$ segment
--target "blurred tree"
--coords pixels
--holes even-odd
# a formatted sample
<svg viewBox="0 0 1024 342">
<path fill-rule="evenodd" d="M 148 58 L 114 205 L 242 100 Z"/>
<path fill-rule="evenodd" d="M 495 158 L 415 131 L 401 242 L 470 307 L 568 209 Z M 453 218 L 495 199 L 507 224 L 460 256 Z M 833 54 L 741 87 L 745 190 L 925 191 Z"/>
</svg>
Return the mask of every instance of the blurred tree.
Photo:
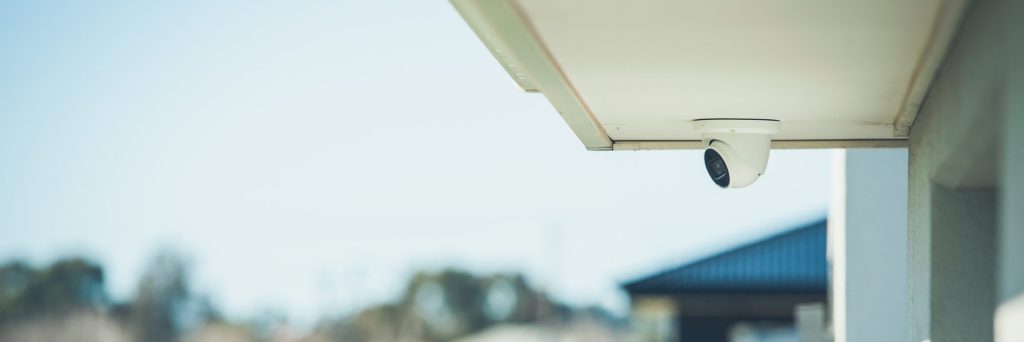
<svg viewBox="0 0 1024 342">
<path fill-rule="evenodd" d="M 23 262 L 19 261 L 15 261 L 6 264 L 0 267 L 0 323 L 6 322 L 16 317 L 24 315 L 27 308 L 24 302 L 23 296 L 30 283 L 35 276 L 36 271 Z"/>
<path fill-rule="evenodd" d="M 204 298 L 194 295 L 190 287 L 189 264 L 182 255 L 170 250 L 163 250 L 156 255 L 147 268 L 140 280 L 135 299 L 128 309 L 131 324 L 139 340 L 156 342 L 177 340 L 184 332 L 191 330 L 208 321 L 218 317 L 209 301 Z"/>
<path fill-rule="evenodd" d="M 484 307 L 485 312 L 492 323 L 511 322 L 531 322 L 548 318 L 553 311 L 550 303 L 544 294 L 532 288 L 521 274 L 497 274 L 483 279 L 486 293 Z"/>
<path fill-rule="evenodd" d="M 104 306 L 108 303 L 108 297 L 105 291 L 103 270 L 100 266 L 81 258 L 72 258 L 58 261 L 52 265 L 38 277 L 36 282 L 26 290 L 25 297 L 40 310 L 51 312 L 57 312 L 66 311 L 77 308 L 98 308 Z"/>
<path fill-rule="evenodd" d="M 58 261 L 43 270 L 34 269 L 24 262 L 17 261 L 6 264 L 0 268 L 0 323 L 12 320 L 40 315 L 59 315 L 82 309 L 101 309 L 109 305 L 109 299 L 104 286 L 104 276 L 102 268 L 94 263 L 83 258 L 71 258 Z"/>
<path fill-rule="evenodd" d="M 342 335 L 348 337 L 356 337 L 362 341 L 393 341 L 398 340 L 398 323 L 400 319 L 400 312 L 396 306 L 387 304 L 370 308 L 361 312 L 355 319 L 353 324 L 357 329 L 350 331 L 342 331 Z"/>
<path fill-rule="evenodd" d="M 413 276 L 408 285 L 400 305 L 407 311 L 403 327 L 411 328 L 413 333 L 430 341 L 450 340 L 481 329 L 488 325 L 488 318 L 484 311 L 485 288 L 482 280 L 467 272 L 448 269 L 437 273 L 421 272 Z"/>
<path fill-rule="evenodd" d="M 479 276 L 464 271 L 448 269 L 437 272 L 419 272 L 412 276 L 398 302 L 374 306 L 348 317 L 337 320 L 326 320 L 320 323 L 312 335 L 342 341 L 449 341 L 480 331 L 494 324 L 509 322 L 533 322 L 541 319 L 543 314 L 555 312 L 544 295 L 530 287 L 522 276 L 517 274 L 499 274 Z"/>
</svg>

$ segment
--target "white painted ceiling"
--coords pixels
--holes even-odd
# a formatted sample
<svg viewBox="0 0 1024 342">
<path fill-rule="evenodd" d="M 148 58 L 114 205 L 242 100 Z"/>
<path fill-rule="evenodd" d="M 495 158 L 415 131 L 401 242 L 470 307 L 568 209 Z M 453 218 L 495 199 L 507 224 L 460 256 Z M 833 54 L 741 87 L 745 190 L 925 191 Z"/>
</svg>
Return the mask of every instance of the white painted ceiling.
<svg viewBox="0 0 1024 342">
<path fill-rule="evenodd" d="M 667 1 L 520 0 L 508 2 L 534 40 L 586 113 L 612 142 L 639 141 L 699 141 L 690 121 L 702 118 L 760 118 L 781 120 L 782 129 L 775 139 L 820 141 L 878 139 L 903 139 L 945 50 L 962 7 L 939 0 L 885 1 L 879 0 L 857 1 L 783 0 Z M 516 55 L 519 44 L 498 41 L 504 28 L 497 24 L 491 33 L 477 25 L 473 26 L 513 76 L 517 71 L 533 78 L 539 72 L 503 59 L 502 53 Z M 536 89 L 553 97 L 542 83 Z M 568 108 L 557 108 L 567 117 Z M 489 0 L 455 0 L 466 2 L 481 2 Z M 555 107 L 565 107 L 552 98 Z"/>
</svg>

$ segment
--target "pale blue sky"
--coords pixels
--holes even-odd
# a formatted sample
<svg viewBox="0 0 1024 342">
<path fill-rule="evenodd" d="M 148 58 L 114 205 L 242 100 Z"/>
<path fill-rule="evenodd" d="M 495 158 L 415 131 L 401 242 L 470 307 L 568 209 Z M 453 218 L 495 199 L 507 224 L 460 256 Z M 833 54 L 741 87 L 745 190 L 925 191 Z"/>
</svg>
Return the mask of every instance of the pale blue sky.
<svg viewBox="0 0 1024 342">
<path fill-rule="evenodd" d="M 24 257 L 42 263 L 67 254 L 84 253 L 105 263 L 114 295 L 129 296 L 141 267 L 159 246 L 177 246 L 195 258 L 198 285 L 235 317 L 274 307 L 299 320 L 392 298 L 410 271 L 424 267 L 456 266 L 479 271 L 520 270 L 561 299 L 576 304 L 601 303 L 620 312 L 626 305 L 616 283 L 825 214 L 829 180 L 828 151 L 773 151 L 766 175 L 749 189 L 720 190 L 706 177 L 698 151 L 587 152 L 541 94 L 522 94 L 446 1 L 183 2 L 148 4 L 134 2 L 0 1 L 0 257 Z"/>
</svg>

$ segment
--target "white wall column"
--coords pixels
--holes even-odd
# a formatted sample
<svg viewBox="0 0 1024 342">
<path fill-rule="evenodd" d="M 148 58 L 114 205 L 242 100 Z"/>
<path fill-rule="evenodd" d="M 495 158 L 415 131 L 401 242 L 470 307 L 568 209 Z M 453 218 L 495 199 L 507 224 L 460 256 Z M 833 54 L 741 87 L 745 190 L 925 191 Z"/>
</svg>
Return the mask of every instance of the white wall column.
<svg viewBox="0 0 1024 342">
<path fill-rule="evenodd" d="M 992 316 L 995 309 L 995 240 L 996 198 L 994 190 L 954 190 L 937 185 L 932 188 L 932 217 L 931 266 L 932 278 L 931 293 L 932 341 L 991 341 L 993 337 Z"/>
<path fill-rule="evenodd" d="M 907 300 L 907 194 L 908 154 L 906 149 L 868 149 L 862 150 L 835 150 L 833 167 L 835 185 L 829 216 L 829 250 L 832 268 L 831 288 L 833 333 L 835 341 L 904 341 L 907 336 L 907 312 L 904 304 Z"/>
<path fill-rule="evenodd" d="M 996 338 L 999 342 L 1024 341 L 1024 38 L 1024 27 L 1019 21 L 1024 14 L 1024 1 L 1015 1 L 1010 4 L 1006 12 L 1018 21 L 1007 22 L 1008 39 L 1004 42 L 1004 48 L 1009 60 L 1016 62 L 1007 73 L 1005 108 L 1002 118 L 1002 156 L 999 196 L 1000 201 L 997 255 L 998 303 Z"/>
<path fill-rule="evenodd" d="M 984 341 L 993 339 L 995 307 L 1024 289 L 1024 275 L 1020 275 L 1023 235 L 1019 230 L 1022 223 L 1010 216 L 1019 215 L 1023 203 L 1013 203 L 1015 196 L 1021 196 L 1020 187 L 1009 182 L 1009 177 L 1017 177 L 1023 170 L 1013 169 L 1016 175 L 1007 174 L 1020 157 L 1020 127 L 1012 128 L 1016 120 L 1020 120 L 1020 69 L 1023 61 L 1020 47 L 1024 29 L 1019 20 L 1022 14 L 1020 1 L 1002 0 L 998 1 L 975 1 L 970 4 L 960 25 L 959 31 L 912 127 L 910 135 L 909 216 L 908 220 L 910 341 Z M 1013 325 L 1024 325 L 1019 319 Z"/>
</svg>

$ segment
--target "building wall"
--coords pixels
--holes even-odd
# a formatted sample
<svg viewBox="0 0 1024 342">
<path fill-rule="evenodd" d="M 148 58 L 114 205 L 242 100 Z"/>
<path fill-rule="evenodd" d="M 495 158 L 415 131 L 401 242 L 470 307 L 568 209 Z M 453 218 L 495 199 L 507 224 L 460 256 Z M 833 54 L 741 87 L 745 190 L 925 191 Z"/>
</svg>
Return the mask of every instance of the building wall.
<svg viewBox="0 0 1024 342">
<path fill-rule="evenodd" d="M 1024 188 L 1017 178 L 1024 173 L 1021 157 L 1024 153 L 1021 98 L 1024 94 L 1020 69 L 1024 60 L 1024 28 L 1019 19 L 1023 14 L 1021 1 L 974 1 L 969 7 L 961 23 L 959 31 L 911 129 L 908 212 L 908 285 L 909 341 L 985 341 L 997 336 L 1006 341 L 1023 339 L 1008 330 L 1024 328 L 1021 319 L 1000 326 L 1004 331 L 994 334 L 994 318 L 997 307 L 1004 306 L 1001 316 L 1016 317 L 1008 304 L 1024 292 L 1024 222 L 1022 215 Z"/>
<path fill-rule="evenodd" d="M 1010 95 L 1006 99 L 1005 113 L 1001 127 L 1002 145 L 1001 187 L 998 196 L 1000 208 L 997 252 L 998 308 L 996 337 L 998 341 L 1024 341 L 1024 66 L 1024 38 L 1024 31 L 1018 23 L 1016 30 L 1018 38 L 1008 45 L 1011 60 L 1017 61 L 1016 66 L 1008 71 L 1007 90 Z M 1011 11 L 1017 19 L 1024 15 L 1024 1 L 1016 1 Z"/>
<path fill-rule="evenodd" d="M 675 341 L 679 340 L 679 327 L 678 320 L 679 316 L 677 303 L 673 298 L 666 296 L 636 296 L 632 298 L 632 309 L 631 318 L 633 326 L 633 330 L 637 333 L 638 340 L 646 342 L 662 342 Z"/>
<path fill-rule="evenodd" d="M 1005 10 L 1007 17 L 1014 18 L 1005 23 L 1010 39 L 1006 42 L 1007 60 L 1013 65 L 1007 67 L 1006 91 L 1007 95 L 1001 125 L 1002 146 L 1001 153 L 1001 185 L 998 197 L 1000 203 L 997 254 L 997 278 L 999 290 L 997 297 L 999 302 L 996 337 L 998 341 L 1024 341 L 1024 37 L 1024 27 L 1019 19 L 1024 17 L 1024 1 L 1011 1 Z"/>
<path fill-rule="evenodd" d="M 902 341 L 907 339 L 906 307 L 902 304 L 907 301 L 907 208 L 908 154 L 906 149 L 856 149 L 834 151 L 834 190 L 829 216 L 829 244 L 831 264 L 833 334 L 835 341 Z"/>
</svg>

